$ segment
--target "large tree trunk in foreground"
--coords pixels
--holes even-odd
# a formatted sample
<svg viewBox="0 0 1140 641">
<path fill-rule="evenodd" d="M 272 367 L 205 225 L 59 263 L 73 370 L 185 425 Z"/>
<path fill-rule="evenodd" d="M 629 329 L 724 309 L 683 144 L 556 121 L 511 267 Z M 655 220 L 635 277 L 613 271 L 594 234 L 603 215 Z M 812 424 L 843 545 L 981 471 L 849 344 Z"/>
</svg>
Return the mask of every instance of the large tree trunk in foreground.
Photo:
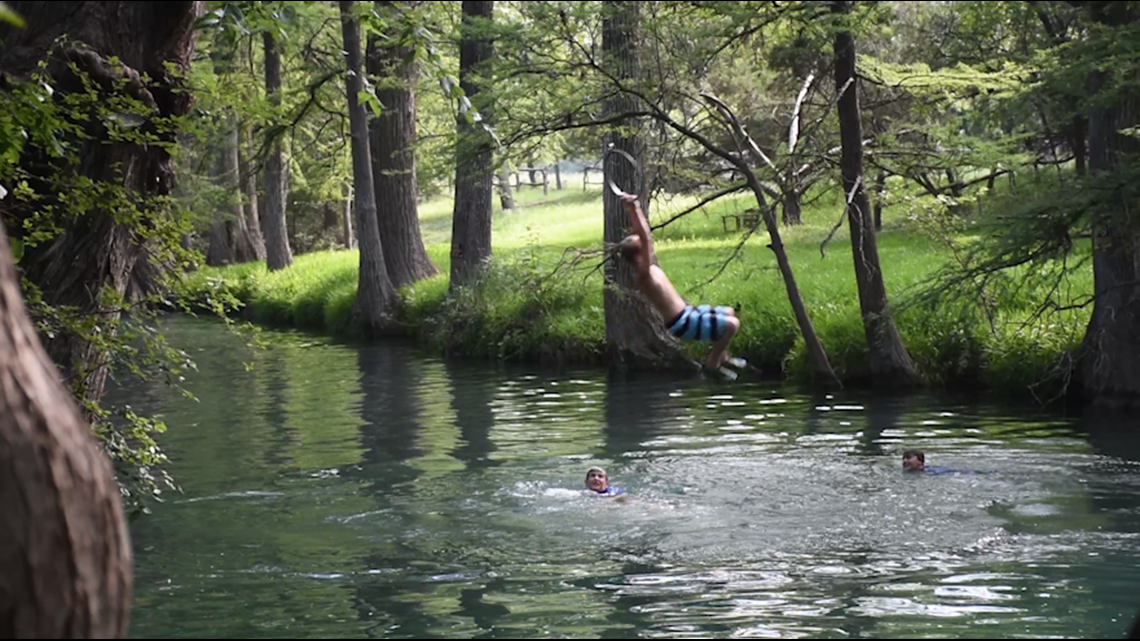
<svg viewBox="0 0 1140 641">
<path fill-rule="evenodd" d="M 372 160 L 378 222 L 389 278 L 397 289 L 439 272 L 427 254 L 421 235 L 417 209 L 416 142 L 416 64 L 411 47 L 402 45 L 384 46 L 377 35 L 369 38 L 367 57 L 368 72 L 376 84 L 376 95 L 383 107 L 382 113 L 370 122 Z M 418 0 L 401 2 L 405 11 L 416 11 Z M 394 2 L 376 2 L 377 9 L 390 12 Z M 399 33 L 390 34 L 398 43 Z"/>
<path fill-rule="evenodd" d="M 186 71 L 193 46 L 192 24 L 202 9 L 200 2 L 142 3 L 138 2 L 8 2 L 9 6 L 25 19 L 26 28 L 0 27 L 0 66 L 8 76 L 21 79 L 34 69 L 61 35 L 67 34 L 68 42 L 59 46 L 47 68 L 57 100 L 70 92 L 85 92 L 85 86 L 68 65 L 72 63 L 89 76 L 106 99 L 114 92 L 126 93 L 162 117 L 183 115 L 189 110 L 191 97 L 167 71 L 166 62 Z M 132 227 L 116 222 L 118 212 L 96 206 L 72 219 L 61 220 L 63 232 L 44 244 L 27 248 L 21 261 L 21 272 L 42 291 L 46 304 L 74 307 L 80 316 L 98 319 L 111 328 L 119 316 L 116 305 L 110 309 L 99 299 L 108 289 L 114 295 L 123 295 L 143 251 Z M 57 196 L 50 177 L 76 174 L 125 189 L 128 196 L 138 199 L 170 195 L 175 178 L 170 156 L 162 145 L 138 145 L 127 142 L 111 142 L 102 122 L 93 117 L 81 124 L 91 139 L 71 142 L 78 147 L 79 161 L 73 164 L 35 149 L 25 149 L 25 166 L 34 177 L 28 182 L 50 202 Z M 93 401 L 101 398 L 107 373 L 106 358 L 84 337 L 65 332 L 56 334 L 44 344 L 52 360 L 61 367 L 73 391 Z M 25 205 L 9 196 L 0 206 L 9 234 L 21 234 L 21 219 L 43 210 L 42 204 Z M 173 144 L 174 132 L 160 131 L 155 134 Z M 123 67 L 111 66 L 111 57 L 117 58 Z M 124 88 L 116 87 L 125 78 L 129 79 Z M 139 80 L 144 74 L 151 80 L 145 84 Z M 162 215 L 144 211 L 144 217 Z"/>
<path fill-rule="evenodd" d="M 58 372 L 47 356 L 26 313 L 6 234 L 0 225 L 0 638 L 127 638 L 132 587 L 132 556 L 129 533 L 120 500 L 120 491 L 110 466 L 68 391 L 58 382 Z"/>
<path fill-rule="evenodd" d="M 469 284 L 478 278 L 491 256 L 492 246 L 491 222 L 494 169 L 490 136 L 479 124 L 469 124 L 462 114 L 457 118 L 457 141 L 450 280 L 450 290 Z M 489 36 L 485 34 L 486 23 L 492 19 L 493 2 L 489 0 L 464 0 L 462 4 L 463 28 L 460 49 L 460 83 L 465 94 L 476 109 L 480 104 L 478 97 L 480 88 L 489 76 L 489 64 L 493 56 L 493 45 Z"/>
<path fill-rule="evenodd" d="M 369 334 L 383 333 L 389 329 L 392 313 L 397 301 L 397 293 L 388 276 L 378 225 L 365 106 L 358 98 L 363 86 L 361 74 L 363 69 L 359 22 L 353 15 L 355 3 L 342 1 L 340 5 L 344 48 L 347 52 L 348 75 L 347 84 L 347 98 L 350 118 L 352 163 L 355 187 L 358 240 L 360 249 L 358 285 L 353 316 L 355 324 Z"/>
<path fill-rule="evenodd" d="M 847 211 L 853 247 L 854 264 L 861 310 L 869 352 L 869 368 L 875 385 L 890 387 L 911 385 L 918 381 L 916 368 L 906 349 L 890 312 L 878 254 L 871 207 L 862 176 L 863 168 L 862 133 L 855 72 L 856 62 L 855 39 L 849 30 L 836 32 L 834 43 L 836 89 L 843 92 L 837 104 L 842 146 L 840 165 L 845 195 L 855 191 Z M 832 3 L 832 13 L 845 14 L 850 12 L 850 2 L 839 0 Z"/>
<path fill-rule="evenodd" d="M 616 254 L 614 258 L 606 262 L 603 298 L 606 327 L 606 340 L 612 362 L 644 366 L 665 364 L 693 366 L 677 349 L 677 341 L 667 334 L 662 318 L 638 289 L 634 269 Z M 602 47 L 605 59 L 615 77 L 635 82 L 641 75 L 639 19 L 640 2 L 603 2 Z M 636 168 L 618 153 L 605 155 L 604 176 L 629 193 L 636 192 L 648 219 L 648 190 L 645 172 L 645 144 L 637 134 L 626 136 L 616 132 L 607 134 L 603 140 L 603 153 L 612 146 L 631 155 L 637 162 Z M 603 188 L 604 240 L 608 247 L 618 244 L 631 230 L 630 218 L 620 198 L 609 189 Z M 617 94 L 603 105 L 604 113 L 610 115 L 637 110 L 636 99 L 624 94 Z M 651 259 L 655 264 L 658 260 L 654 254 Z"/>
<path fill-rule="evenodd" d="M 1096 405 L 1134 407 L 1140 404 L 1140 226 L 1133 212 L 1135 204 L 1118 197 L 1122 192 L 1105 190 L 1105 194 L 1093 216 L 1093 270 L 1096 296 L 1092 312 L 1081 347 L 1080 373 L 1084 395 Z M 1140 123 L 1140 96 L 1134 89 L 1126 93 L 1110 105 L 1094 105 L 1088 121 L 1088 172 L 1094 179 L 1120 170 L 1119 163 L 1123 154 L 1136 154 L 1140 148 L 1135 138 L 1121 132 Z M 1138 13 L 1131 3 L 1097 3 L 1089 3 L 1093 20 L 1114 27 L 1121 27 L 1137 21 Z M 1104 72 L 1093 70 L 1090 79 L 1090 96 L 1103 91 L 1109 81 Z"/>
<path fill-rule="evenodd" d="M 265 134 L 272 137 L 265 164 L 265 215 L 262 221 L 262 228 L 266 245 L 267 270 L 272 271 L 283 269 L 292 265 L 293 259 L 287 231 L 286 214 L 286 192 L 283 155 L 280 130 L 270 127 Z M 272 105 L 276 106 L 280 104 L 281 71 L 281 60 L 275 37 L 268 31 L 264 31 L 263 36 L 265 77 L 267 94 Z"/>
</svg>

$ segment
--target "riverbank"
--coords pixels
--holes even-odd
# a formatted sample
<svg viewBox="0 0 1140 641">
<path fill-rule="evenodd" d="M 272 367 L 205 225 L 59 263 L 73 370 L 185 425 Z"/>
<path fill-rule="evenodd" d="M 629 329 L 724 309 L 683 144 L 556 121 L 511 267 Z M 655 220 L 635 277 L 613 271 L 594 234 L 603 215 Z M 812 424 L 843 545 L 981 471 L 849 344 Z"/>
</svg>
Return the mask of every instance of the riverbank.
<svg viewBox="0 0 1140 641">
<path fill-rule="evenodd" d="M 451 220 L 450 198 L 422 204 L 419 212 L 425 247 L 440 273 L 404 288 L 399 318 L 409 335 L 432 349 L 473 358 L 601 363 L 605 333 L 599 256 L 602 234 L 601 191 L 567 187 L 560 191 L 525 190 L 515 195 L 519 208 L 503 213 L 495 203 L 492 268 L 479 289 L 454 301 L 447 298 Z M 1082 338 L 1090 309 L 1074 309 L 1037 320 L 1033 290 L 995 302 L 993 322 L 978 314 L 962 315 L 972 306 L 932 310 L 908 305 L 921 283 L 951 257 L 950 250 L 925 233 L 906 206 L 885 211 L 878 246 L 886 286 L 905 345 L 929 384 L 936 387 L 977 387 L 1013 396 L 1054 394 L 1055 366 Z M 654 233 L 658 259 L 683 295 L 690 300 L 730 305 L 739 310 L 743 325 L 731 349 L 769 374 L 803 380 L 811 369 L 764 229 L 743 243 L 730 218 L 726 232 L 723 216 L 755 206 L 749 197 L 721 200 Z M 296 256 L 293 267 L 269 274 L 263 262 L 199 270 L 189 275 L 182 296 L 192 301 L 232 296 L 242 317 L 260 325 L 294 327 L 351 339 L 350 313 L 357 286 L 358 251 L 338 250 Z M 809 197 L 801 225 L 780 230 L 810 318 L 837 374 L 846 382 L 864 380 L 868 374 L 866 341 L 860 315 L 848 229 L 845 223 L 821 252 L 821 247 L 843 210 L 836 196 Z M 689 198 L 653 202 L 652 225 L 690 206 Z M 1075 275 L 1074 296 L 1091 289 L 1091 273 Z M 686 346 L 695 357 L 707 346 Z"/>
</svg>

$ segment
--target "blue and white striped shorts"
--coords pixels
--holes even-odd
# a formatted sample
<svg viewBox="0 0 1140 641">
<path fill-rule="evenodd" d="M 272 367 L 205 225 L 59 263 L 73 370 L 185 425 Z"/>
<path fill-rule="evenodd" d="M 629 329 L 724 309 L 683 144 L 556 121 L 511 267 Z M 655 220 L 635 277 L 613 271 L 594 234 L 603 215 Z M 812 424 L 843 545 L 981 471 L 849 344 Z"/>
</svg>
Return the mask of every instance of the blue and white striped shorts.
<svg viewBox="0 0 1140 641">
<path fill-rule="evenodd" d="M 670 333 L 683 341 L 716 341 L 723 335 L 726 325 L 725 307 L 721 306 L 699 305 L 700 306 L 686 305 L 685 309 L 672 321 L 666 324 Z"/>
</svg>

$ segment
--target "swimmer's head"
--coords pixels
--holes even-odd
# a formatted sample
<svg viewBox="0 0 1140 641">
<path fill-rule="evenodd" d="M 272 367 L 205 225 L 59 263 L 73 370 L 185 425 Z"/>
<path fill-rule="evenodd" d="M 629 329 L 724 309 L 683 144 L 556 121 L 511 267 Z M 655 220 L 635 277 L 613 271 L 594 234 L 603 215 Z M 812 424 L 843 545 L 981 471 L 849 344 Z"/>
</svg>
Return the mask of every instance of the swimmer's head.
<svg viewBox="0 0 1140 641">
<path fill-rule="evenodd" d="M 904 470 L 909 471 L 922 471 L 924 468 L 924 454 L 921 450 L 913 449 L 903 452 L 903 460 L 902 462 Z"/>
<path fill-rule="evenodd" d="M 602 492 L 606 490 L 608 486 L 608 477 L 606 471 L 599 467 L 591 467 L 587 473 L 585 483 L 587 488 L 596 492 Z"/>
</svg>

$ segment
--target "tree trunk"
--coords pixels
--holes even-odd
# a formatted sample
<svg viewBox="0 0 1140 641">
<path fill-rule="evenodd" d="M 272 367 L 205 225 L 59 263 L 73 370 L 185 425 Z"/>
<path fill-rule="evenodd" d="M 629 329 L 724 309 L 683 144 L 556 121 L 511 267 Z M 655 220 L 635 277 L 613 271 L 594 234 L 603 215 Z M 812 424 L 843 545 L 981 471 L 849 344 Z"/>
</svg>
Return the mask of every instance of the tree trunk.
<svg viewBox="0 0 1140 641">
<path fill-rule="evenodd" d="M 561 179 L 559 162 L 555 162 L 552 167 L 554 173 L 556 190 L 562 190 L 563 188 Z"/>
<path fill-rule="evenodd" d="M 242 186 L 240 178 L 240 164 L 239 153 L 240 143 L 239 124 L 236 114 L 231 114 L 223 121 L 226 127 L 222 152 L 222 178 L 227 194 L 227 208 L 230 212 L 229 221 L 230 235 L 233 245 L 235 261 L 239 263 L 251 262 L 258 259 L 254 248 L 248 223 L 242 204 Z"/>
<path fill-rule="evenodd" d="M 266 246 L 261 227 L 259 211 L 257 173 L 254 169 L 252 160 L 247 153 L 244 165 L 245 187 L 246 191 L 245 206 L 246 224 L 255 260 L 266 261 Z M 249 125 L 243 125 L 241 129 L 246 149 L 251 153 L 253 149 L 252 134 Z"/>
<path fill-rule="evenodd" d="M 882 230 L 882 214 L 886 180 L 886 172 L 880 169 L 876 174 L 875 187 L 875 201 L 873 214 L 875 230 L 877 232 Z M 993 189 L 992 181 L 993 179 L 991 175 L 989 190 Z"/>
<path fill-rule="evenodd" d="M 869 349 L 870 369 L 874 384 L 887 387 L 905 386 L 917 382 L 916 368 L 906 349 L 888 308 L 888 302 L 879 259 L 869 200 L 862 177 L 863 169 L 862 137 L 856 77 L 856 56 L 855 41 L 851 31 L 845 29 L 836 31 L 834 43 L 836 88 L 843 92 L 837 104 L 842 146 L 840 165 L 845 195 L 855 192 L 847 211 L 852 240 L 855 272 L 864 327 Z M 850 2 L 837 0 L 832 3 L 832 13 L 847 15 L 850 11 Z"/>
<path fill-rule="evenodd" d="M 256 259 L 246 219 L 242 207 L 239 153 L 240 142 L 238 118 L 232 110 L 227 110 L 213 120 L 218 136 L 217 149 L 219 156 L 214 177 L 225 198 L 224 206 L 212 216 L 210 243 L 207 255 L 207 265 L 213 265 L 248 262 Z M 221 77 L 233 71 L 236 46 L 234 39 L 226 32 L 221 32 L 211 50 L 210 57 L 215 75 Z"/>
<path fill-rule="evenodd" d="M 499 188 L 501 208 L 505 211 L 509 211 L 514 209 L 513 193 L 509 182 L 510 178 L 507 163 L 504 161 L 500 168 L 499 175 Z"/>
<path fill-rule="evenodd" d="M 201 2 L 138 3 L 134 2 L 11 2 L 7 5 L 26 20 L 26 28 L 0 27 L 0 50 L 6 77 L 20 79 L 33 70 L 59 38 L 66 33 L 70 40 L 57 50 L 47 68 L 57 100 L 69 93 L 87 91 L 82 82 L 70 69 L 73 63 L 93 81 L 94 88 L 108 101 L 112 95 L 130 95 L 164 119 L 186 114 L 192 99 L 166 70 L 166 62 L 183 71 L 187 70 L 194 41 L 193 23 L 202 10 Z M 51 240 L 25 250 L 21 263 L 22 274 L 43 293 L 45 304 L 73 307 L 80 316 L 95 319 L 111 332 L 120 316 L 113 301 L 109 309 L 102 294 L 124 295 L 142 250 L 134 240 L 133 226 L 115 221 L 118 212 L 95 208 L 66 222 L 63 232 Z M 36 157 L 36 150 L 26 149 L 32 164 L 25 168 L 34 176 L 38 172 L 59 176 L 74 174 L 123 188 L 130 198 L 152 198 L 170 195 L 175 179 L 171 159 L 163 144 L 140 145 L 129 142 L 112 142 L 101 122 L 93 119 L 79 123 L 90 139 L 76 142 L 79 162 Z M 66 382 L 78 397 L 96 401 L 102 397 L 108 367 L 101 351 L 83 336 L 65 332 L 56 334 L 44 344 L 52 360 L 63 369 Z M 22 219 L 34 213 L 9 197 L 3 216 L 9 230 L 20 230 Z M 50 201 L 56 194 L 42 184 L 35 187 L 50 200 L 36 204 L 36 212 L 48 203 L 68 211 L 68 205 Z M 174 132 L 156 132 L 163 142 L 175 143 Z M 148 87 L 137 81 L 143 73 L 152 80 Z M 111 57 L 117 58 L 122 68 L 110 64 Z"/>
<path fill-rule="evenodd" d="M 782 199 L 783 213 L 783 222 L 786 226 L 803 225 L 802 214 L 801 197 L 799 192 L 793 190 L 784 194 Z"/>
<path fill-rule="evenodd" d="M 391 327 L 391 314 L 397 302 L 397 292 L 389 278 L 379 231 L 371 162 L 366 107 L 359 97 L 363 87 L 362 76 L 363 68 L 359 22 L 354 13 L 354 1 L 340 1 L 340 8 L 344 46 L 347 53 L 348 74 L 347 81 L 347 99 L 350 119 L 351 149 L 355 187 L 358 239 L 360 250 L 357 294 L 352 315 L 354 325 L 370 336 L 386 332 Z"/>
<path fill-rule="evenodd" d="M 1087 167 L 1087 153 L 1086 138 L 1088 131 L 1088 123 L 1086 119 L 1081 117 L 1073 118 L 1070 133 L 1071 145 L 1074 156 L 1075 168 L 1075 172 L 1080 176 L 1086 175 Z"/>
<path fill-rule="evenodd" d="M 214 203 L 210 219 L 208 244 L 205 259 L 206 265 L 214 267 L 233 264 L 235 260 L 235 252 L 225 211 L 226 207 L 219 203 Z M 224 150 L 217 149 L 207 149 L 207 157 L 212 159 L 210 175 L 212 183 L 224 186 L 225 174 Z M 216 157 L 212 152 L 217 151 Z"/>
<path fill-rule="evenodd" d="M 400 35 L 394 28 L 389 35 L 394 46 L 383 46 L 378 36 L 369 37 L 367 55 L 368 73 L 376 82 L 376 95 L 383 108 L 382 113 L 371 121 L 371 149 L 378 221 L 388 275 L 396 289 L 439 273 L 428 255 L 422 239 L 417 209 L 417 187 L 415 147 L 416 139 L 416 101 L 414 89 L 417 79 L 416 63 L 413 58 L 414 50 L 409 46 L 399 43 Z M 378 1 L 375 7 L 384 15 L 391 15 L 394 2 Z M 402 11 L 415 11 L 420 2 L 416 0 L 403 0 Z"/>
<path fill-rule="evenodd" d="M 347 194 L 344 201 L 343 224 L 343 241 L 345 249 L 349 250 L 357 248 L 357 244 L 354 231 L 353 216 L 353 208 L 354 188 L 350 183 L 347 187 Z"/>
<path fill-rule="evenodd" d="M 645 367 L 664 365 L 692 367 L 693 363 L 679 352 L 676 339 L 667 333 L 665 321 L 639 290 L 634 269 L 618 256 L 605 262 L 603 298 L 607 348 L 613 363 Z M 603 60 L 608 72 L 620 79 L 636 83 L 641 77 L 640 2 L 619 2 L 610 0 L 603 3 L 602 42 Z M 643 210 L 649 216 L 647 183 L 645 174 L 646 148 L 641 136 L 610 132 L 603 137 L 603 153 L 611 147 L 629 153 L 637 162 L 636 168 L 619 154 L 612 153 L 604 155 L 603 176 L 628 192 L 637 194 Z M 607 187 L 603 187 L 604 240 L 607 246 L 616 246 L 630 231 L 630 219 L 622 200 Z M 637 110 L 636 99 L 620 92 L 603 104 L 603 117 Z M 622 123 L 623 130 L 633 123 Z M 656 254 L 649 258 L 656 264 Z"/>
<path fill-rule="evenodd" d="M 815 331 L 798 286 L 780 234 L 773 207 L 768 207 L 763 186 L 750 168 L 742 163 L 739 168 L 744 175 L 760 209 L 762 218 L 769 233 L 770 241 L 769 248 L 773 251 L 797 325 L 803 337 L 815 380 L 824 385 L 831 387 L 843 387 L 841 382 L 831 366 L 825 350 Z"/>
<path fill-rule="evenodd" d="M 57 379 L 58 372 L 49 359 L 27 314 L 19 287 L 19 276 L 11 261 L 7 236 L 0 224 L 0 524 L 0 638 L 127 638 L 132 589 L 132 555 L 129 532 L 120 500 L 120 490 L 109 464 L 72 398 Z M 15 10 L 28 17 L 25 8 L 17 6 Z"/>
<path fill-rule="evenodd" d="M 469 123 L 462 112 L 457 120 L 457 141 L 450 279 L 450 291 L 473 283 L 485 268 L 491 256 L 491 224 L 493 181 L 493 162 L 491 139 L 478 123 Z M 481 87 L 490 81 L 490 66 L 494 51 L 491 37 L 487 33 L 493 10 L 493 0 L 462 0 L 462 32 L 460 50 L 460 83 L 465 95 L 484 118 L 488 123 L 492 115 L 479 96 Z"/>
<path fill-rule="evenodd" d="M 215 267 L 234 264 L 234 257 L 225 220 L 222 211 L 216 211 L 211 215 L 210 232 L 205 260 L 207 266 Z"/>
<path fill-rule="evenodd" d="M 1134 407 L 1140 405 L 1140 227 L 1131 211 L 1135 205 L 1125 200 L 1129 195 L 1104 189 L 1106 196 L 1093 211 L 1093 269 L 1096 297 L 1081 349 L 1080 370 L 1083 392 L 1094 405 Z M 1112 105 L 1102 106 L 1099 101 L 1093 103 L 1088 122 L 1088 172 L 1094 179 L 1119 171 L 1120 155 L 1125 154 L 1135 155 L 1140 149 L 1135 138 L 1119 132 L 1140 124 L 1140 97 L 1135 90 L 1116 90 L 1129 92 Z M 1111 26 L 1123 26 L 1137 20 L 1137 11 L 1127 3 L 1090 3 L 1093 20 Z M 1096 96 L 1106 89 L 1109 81 L 1104 72 L 1093 70 L 1090 76 L 1090 96 Z"/>
<path fill-rule="evenodd" d="M 272 271 L 283 269 L 292 265 L 293 258 L 288 239 L 285 212 L 285 190 L 283 172 L 283 155 L 281 141 L 282 132 L 275 127 L 269 127 L 266 134 L 272 138 L 265 166 L 266 211 L 262 222 L 266 246 L 267 270 Z M 264 31 L 263 36 L 266 89 L 271 104 L 276 109 L 280 103 L 281 69 L 280 55 L 274 37 L 269 31 Z"/>
</svg>

